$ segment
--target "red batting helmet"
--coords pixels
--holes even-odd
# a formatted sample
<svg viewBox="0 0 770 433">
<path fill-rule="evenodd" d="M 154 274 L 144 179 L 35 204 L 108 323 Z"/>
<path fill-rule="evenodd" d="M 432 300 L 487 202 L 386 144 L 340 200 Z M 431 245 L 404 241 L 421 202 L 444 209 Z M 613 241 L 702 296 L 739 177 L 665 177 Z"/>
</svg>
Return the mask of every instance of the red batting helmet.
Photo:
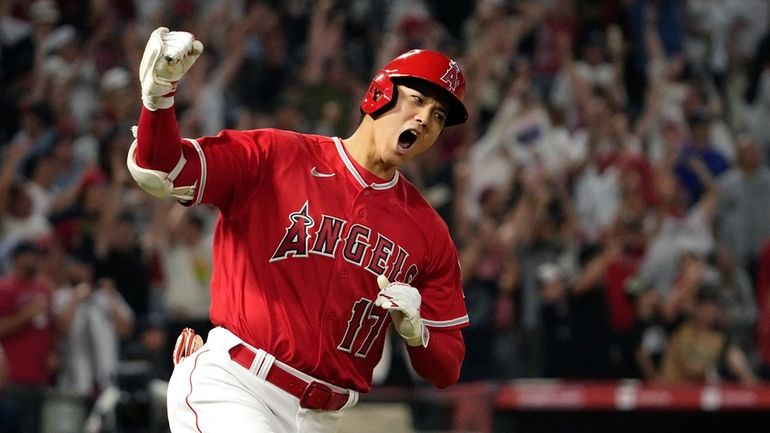
<svg viewBox="0 0 770 433">
<path fill-rule="evenodd" d="M 372 115 L 383 109 L 394 99 L 394 84 L 392 79 L 405 78 L 413 78 L 425 81 L 439 87 L 449 96 L 450 105 L 445 127 L 464 123 L 468 116 L 463 100 L 465 89 L 465 80 L 462 72 L 455 61 L 438 52 L 429 50 L 412 50 L 397 57 L 391 61 L 375 75 L 360 105 L 360 109 L 364 113 Z"/>
</svg>

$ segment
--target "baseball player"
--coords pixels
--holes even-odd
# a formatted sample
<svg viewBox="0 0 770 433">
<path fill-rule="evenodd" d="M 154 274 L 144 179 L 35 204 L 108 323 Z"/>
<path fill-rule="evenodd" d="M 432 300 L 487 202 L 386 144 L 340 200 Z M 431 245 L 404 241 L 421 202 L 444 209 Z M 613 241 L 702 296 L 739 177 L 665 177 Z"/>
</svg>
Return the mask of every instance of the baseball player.
<svg viewBox="0 0 770 433">
<path fill-rule="evenodd" d="M 358 394 L 370 391 L 373 369 L 381 356 L 389 323 L 404 339 L 414 371 L 440 388 L 457 381 L 465 349 L 460 329 L 468 324 L 457 253 L 445 223 L 397 169 L 431 147 L 444 127 L 463 123 L 468 116 L 462 100 L 466 84 L 458 63 L 435 51 L 414 50 L 395 58 L 375 76 L 361 103 L 362 121 L 353 135 L 345 139 L 271 129 L 224 131 L 213 137 L 180 138 L 174 111 L 174 93 L 178 82 L 201 54 L 204 46 L 191 34 L 159 28 L 150 35 L 140 66 L 143 107 L 126 163 L 138 186 L 156 197 L 174 197 L 185 205 L 212 204 L 221 211 L 215 233 L 210 315 L 214 326 L 202 348 L 200 337 L 184 332 L 175 351 L 177 362 L 168 387 L 168 415 L 172 432 L 335 432 L 338 428 L 343 410 L 357 404 Z"/>
</svg>

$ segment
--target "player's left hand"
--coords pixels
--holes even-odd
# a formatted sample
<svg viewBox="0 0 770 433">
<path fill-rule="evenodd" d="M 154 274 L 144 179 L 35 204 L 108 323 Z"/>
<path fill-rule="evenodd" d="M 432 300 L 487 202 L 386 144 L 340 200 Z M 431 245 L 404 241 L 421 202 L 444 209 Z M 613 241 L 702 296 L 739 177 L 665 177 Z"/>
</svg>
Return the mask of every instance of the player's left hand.
<svg viewBox="0 0 770 433">
<path fill-rule="evenodd" d="M 175 366 L 181 362 L 187 357 L 191 355 L 203 346 L 203 341 L 201 336 L 197 335 L 194 330 L 188 327 L 183 329 L 176 341 L 174 350 L 172 354 L 172 361 Z"/>
<path fill-rule="evenodd" d="M 397 331 L 404 339 L 408 345 L 428 347 L 429 333 L 420 316 L 421 295 L 416 288 L 408 284 L 398 282 L 390 283 L 385 275 L 379 275 L 377 280 L 380 291 L 375 301 L 375 305 L 388 310 Z"/>
</svg>

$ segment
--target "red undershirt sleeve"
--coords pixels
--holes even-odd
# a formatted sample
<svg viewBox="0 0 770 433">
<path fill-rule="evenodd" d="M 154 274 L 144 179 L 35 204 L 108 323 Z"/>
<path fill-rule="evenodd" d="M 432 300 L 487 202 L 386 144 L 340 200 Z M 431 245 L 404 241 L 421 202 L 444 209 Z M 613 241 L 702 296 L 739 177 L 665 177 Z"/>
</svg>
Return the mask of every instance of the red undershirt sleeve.
<svg viewBox="0 0 770 433">
<path fill-rule="evenodd" d="M 420 346 L 407 346 L 410 359 L 412 366 L 419 375 L 439 388 L 444 388 L 454 383 L 459 379 L 460 371 L 465 352 L 465 348 L 462 334 L 460 329 L 446 332 L 431 332 L 427 349 Z"/>
<path fill-rule="evenodd" d="M 183 151 L 187 162 L 184 168 L 174 182 L 177 185 L 186 185 L 193 184 L 199 178 L 200 164 L 196 151 L 190 146 L 185 145 L 180 135 L 174 108 L 151 111 L 142 106 L 139 119 L 137 133 L 137 147 L 135 157 L 137 165 L 144 168 L 162 171 L 167 173 L 174 169 L 178 162 Z"/>
<path fill-rule="evenodd" d="M 137 134 L 136 162 L 140 167 L 168 172 L 175 167 L 179 159 L 182 143 L 173 107 L 168 109 L 160 109 L 156 111 L 151 111 L 142 106 L 139 120 Z"/>
</svg>

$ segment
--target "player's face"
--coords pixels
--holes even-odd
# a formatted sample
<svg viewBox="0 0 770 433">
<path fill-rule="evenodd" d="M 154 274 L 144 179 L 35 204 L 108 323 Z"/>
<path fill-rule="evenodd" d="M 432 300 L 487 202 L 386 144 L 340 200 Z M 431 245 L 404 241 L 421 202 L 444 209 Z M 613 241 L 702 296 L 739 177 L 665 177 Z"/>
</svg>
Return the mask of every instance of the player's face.
<svg viewBox="0 0 770 433">
<path fill-rule="evenodd" d="M 407 87 L 406 85 L 397 85 L 398 96 L 393 108 L 377 118 L 375 132 L 375 144 L 380 158 L 388 165 L 397 167 L 426 151 L 436 140 L 443 128 L 448 112 L 446 107 L 430 89 L 426 88 Z"/>
</svg>

